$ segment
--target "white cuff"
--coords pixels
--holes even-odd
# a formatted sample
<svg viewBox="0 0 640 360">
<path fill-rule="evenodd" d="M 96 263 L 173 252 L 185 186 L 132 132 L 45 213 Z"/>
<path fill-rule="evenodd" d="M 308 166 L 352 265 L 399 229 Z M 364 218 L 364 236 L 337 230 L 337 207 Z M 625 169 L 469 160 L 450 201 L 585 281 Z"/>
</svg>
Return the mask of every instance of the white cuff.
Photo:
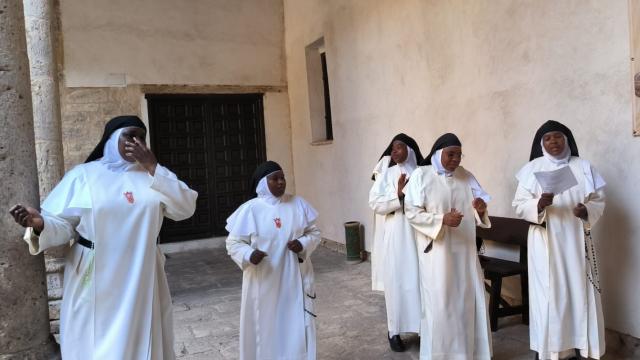
<svg viewBox="0 0 640 360">
<path fill-rule="evenodd" d="M 37 235 L 32 227 L 27 227 L 25 233 L 23 237 L 24 241 L 29 245 L 29 251 L 31 255 L 35 255 L 39 253 L 40 253 L 39 235 Z"/>
<path fill-rule="evenodd" d="M 246 251 L 243 257 L 243 261 L 245 265 L 246 266 L 250 265 L 254 265 L 250 260 L 252 254 L 254 250 L 252 247 L 250 250 Z"/>
</svg>

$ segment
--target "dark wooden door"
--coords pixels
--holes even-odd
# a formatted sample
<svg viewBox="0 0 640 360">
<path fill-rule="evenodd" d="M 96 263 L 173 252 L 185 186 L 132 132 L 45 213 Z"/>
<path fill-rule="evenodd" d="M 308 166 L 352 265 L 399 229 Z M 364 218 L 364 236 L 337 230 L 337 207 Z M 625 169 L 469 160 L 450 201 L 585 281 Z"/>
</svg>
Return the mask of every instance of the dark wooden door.
<svg viewBox="0 0 640 360">
<path fill-rule="evenodd" d="M 266 160 L 266 153 L 262 98 L 262 94 L 234 94 L 230 95 L 147 95 L 149 114 L 151 147 L 161 164 L 169 168 L 183 181 L 199 193 L 196 212 L 192 218 L 178 222 L 165 219 L 160 238 L 162 243 L 226 235 L 225 226 L 227 217 L 241 204 L 248 199 L 249 178 L 257 165 Z"/>
</svg>

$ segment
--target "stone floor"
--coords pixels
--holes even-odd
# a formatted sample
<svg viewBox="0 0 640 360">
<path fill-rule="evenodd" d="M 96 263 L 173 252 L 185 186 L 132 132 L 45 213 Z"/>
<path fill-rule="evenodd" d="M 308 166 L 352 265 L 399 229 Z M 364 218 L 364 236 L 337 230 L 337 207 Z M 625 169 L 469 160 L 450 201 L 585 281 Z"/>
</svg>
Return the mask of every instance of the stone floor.
<svg viewBox="0 0 640 360">
<path fill-rule="evenodd" d="M 222 248 L 191 251 L 171 254 L 166 266 L 174 305 L 175 352 L 181 360 L 194 359 L 238 359 L 238 348 L 239 314 L 241 294 L 241 271 L 230 259 Z M 370 291 L 370 263 L 347 265 L 342 254 L 321 247 L 312 255 L 316 274 L 317 305 L 317 339 L 319 360 L 346 359 L 419 359 L 417 337 L 408 339 L 408 350 L 403 353 L 394 353 L 389 350 L 386 338 L 386 320 L 383 295 Z M 528 350 L 528 327 L 519 323 L 518 316 L 501 320 L 499 331 L 493 333 L 494 360 L 534 359 L 534 354 Z M 614 357 L 604 357 L 609 360 Z"/>
</svg>

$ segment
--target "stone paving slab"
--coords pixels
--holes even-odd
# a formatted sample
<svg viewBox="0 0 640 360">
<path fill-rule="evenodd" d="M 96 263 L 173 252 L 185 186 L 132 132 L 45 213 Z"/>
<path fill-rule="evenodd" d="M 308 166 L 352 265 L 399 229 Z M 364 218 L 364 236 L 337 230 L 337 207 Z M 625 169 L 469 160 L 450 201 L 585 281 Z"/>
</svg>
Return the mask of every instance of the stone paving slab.
<svg viewBox="0 0 640 360">
<path fill-rule="evenodd" d="M 242 273 L 223 248 L 214 248 L 170 254 L 167 262 L 166 269 L 174 304 L 175 352 L 180 360 L 210 359 L 238 359 L 240 305 Z M 370 290 L 370 262 L 353 265 L 346 264 L 344 255 L 320 246 L 312 258 L 316 275 L 317 344 L 319 360 L 419 359 L 419 346 L 417 336 L 406 336 L 408 350 L 403 353 L 394 353 L 388 348 L 384 299 L 383 294 Z M 520 318 L 516 316 L 500 320 L 500 329 L 493 334 L 494 360 L 532 360 L 535 354 L 529 350 L 528 327 L 519 323 Z M 608 360 L 615 358 L 604 356 Z"/>
</svg>

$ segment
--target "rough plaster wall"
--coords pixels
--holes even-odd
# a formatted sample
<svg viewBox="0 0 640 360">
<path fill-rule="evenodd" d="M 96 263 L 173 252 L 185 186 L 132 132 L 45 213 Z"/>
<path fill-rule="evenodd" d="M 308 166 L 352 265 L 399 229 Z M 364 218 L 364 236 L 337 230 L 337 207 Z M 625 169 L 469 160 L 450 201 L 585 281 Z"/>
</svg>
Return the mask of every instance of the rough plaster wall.
<svg viewBox="0 0 640 360">
<path fill-rule="evenodd" d="M 61 0 L 62 20 L 64 36 L 65 75 L 68 86 L 100 86 L 134 84 L 267 85 L 282 85 L 286 83 L 283 55 L 283 15 L 282 0 L 198 0 L 182 3 L 169 0 L 110 1 L 90 0 Z"/>
<path fill-rule="evenodd" d="M 631 92 L 629 62 L 629 34 L 627 1 L 531 0 L 518 2 L 503 0 L 463 1 L 379 0 L 357 1 L 285 0 L 285 44 L 292 125 L 294 167 L 298 193 L 308 198 L 321 213 L 320 223 L 325 237 L 342 242 L 344 237 L 341 223 L 348 220 L 364 221 L 367 238 L 371 238 L 372 215 L 367 205 L 370 173 L 381 151 L 395 133 L 405 131 L 415 138 L 426 153 L 437 136 L 449 130 L 461 136 L 465 158 L 463 162 L 494 197 L 489 209 L 494 215 L 513 216 L 511 202 L 516 185 L 513 175 L 527 161 L 533 135 L 538 126 L 548 118 L 565 122 L 575 133 L 582 156 L 592 161 L 608 182 L 608 202 L 606 212 L 593 234 L 600 242 L 606 320 L 608 327 L 640 337 L 640 320 L 638 276 L 640 272 L 640 224 L 632 211 L 640 199 L 637 189 L 640 167 L 637 161 L 640 139 L 631 136 Z M 331 145 L 311 147 L 305 66 L 304 47 L 324 35 L 327 54 L 335 141 Z"/>
<path fill-rule="evenodd" d="M 291 124 L 289 114 L 289 101 L 287 92 L 265 93 L 263 102 L 265 125 L 265 133 L 267 153 L 267 159 L 278 162 L 282 167 L 286 175 L 287 181 L 287 192 L 295 193 L 295 185 L 291 149 Z"/>
</svg>

